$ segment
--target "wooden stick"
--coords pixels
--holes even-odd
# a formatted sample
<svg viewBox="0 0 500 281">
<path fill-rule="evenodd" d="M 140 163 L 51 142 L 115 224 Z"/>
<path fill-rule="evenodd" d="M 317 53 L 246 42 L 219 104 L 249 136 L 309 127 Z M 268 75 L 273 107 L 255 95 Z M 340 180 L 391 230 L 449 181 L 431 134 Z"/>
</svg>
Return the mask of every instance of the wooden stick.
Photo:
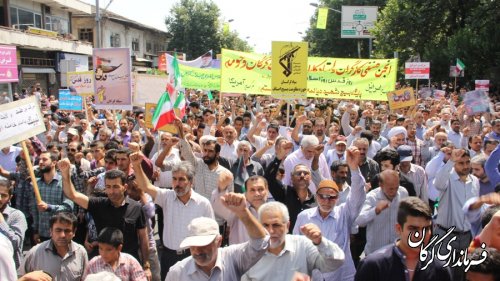
<svg viewBox="0 0 500 281">
<path fill-rule="evenodd" d="M 287 100 L 286 104 L 287 108 L 287 113 L 286 126 L 289 127 L 290 127 L 290 100 Z"/>
<path fill-rule="evenodd" d="M 30 175 L 31 180 L 33 187 L 33 189 L 37 203 L 37 204 L 41 202 L 42 201 L 36 179 L 30 157 L 29 152 L 26 145 L 26 141 L 22 141 L 21 143 L 27 166 L 28 171 Z"/>
</svg>

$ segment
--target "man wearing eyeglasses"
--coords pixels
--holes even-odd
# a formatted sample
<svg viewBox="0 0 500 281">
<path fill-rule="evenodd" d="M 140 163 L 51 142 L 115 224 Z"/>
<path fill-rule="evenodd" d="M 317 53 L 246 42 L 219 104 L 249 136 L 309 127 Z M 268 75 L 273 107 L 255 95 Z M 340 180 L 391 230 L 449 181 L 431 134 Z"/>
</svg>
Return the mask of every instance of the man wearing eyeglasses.
<svg viewBox="0 0 500 281">
<path fill-rule="evenodd" d="M 300 228 L 309 223 L 314 224 L 319 227 L 323 236 L 335 243 L 345 252 L 345 259 L 344 263 L 340 268 L 333 272 L 322 273 L 322 276 L 317 280 L 337 280 L 352 281 L 356 272 L 353 260 L 350 251 L 350 236 L 351 228 L 360 212 L 366 197 L 364 189 L 365 181 L 360 171 L 358 166 L 360 155 L 359 150 L 354 146 L 346 150 L 346 160 L 351 172 L 351 189 L 346 203 L 337 204 L 339 196 L 340 190 L 336 183 L 331 180 L 325 179 L 320 182 L 315 196 L 318 207 L 311 208 L 303 211 L 298 215 L 293 234 L 301 234 Z"/>
</svg>

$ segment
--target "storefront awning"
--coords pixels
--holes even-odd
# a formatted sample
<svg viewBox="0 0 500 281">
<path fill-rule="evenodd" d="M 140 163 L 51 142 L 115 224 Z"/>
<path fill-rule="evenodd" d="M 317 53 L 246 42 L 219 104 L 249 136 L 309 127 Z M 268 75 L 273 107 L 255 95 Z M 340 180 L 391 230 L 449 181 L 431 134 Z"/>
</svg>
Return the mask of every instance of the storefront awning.
<svg viewBox="0 0 500 281">
<path fill-rule="evenodd" d="M 56 71 L 52 68 L 37 68 L 27 67 L 23 67 L 22 70 L 23 73 L 56 73 Z"/>
</svg>

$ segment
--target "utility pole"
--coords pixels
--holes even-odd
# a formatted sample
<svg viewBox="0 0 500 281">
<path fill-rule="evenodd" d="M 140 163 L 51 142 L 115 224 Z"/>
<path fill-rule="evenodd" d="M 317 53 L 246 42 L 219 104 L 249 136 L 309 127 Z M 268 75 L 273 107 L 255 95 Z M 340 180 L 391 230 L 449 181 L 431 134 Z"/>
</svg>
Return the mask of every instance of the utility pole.
<svg viewBox="0 0 500 281">
<path fill-rule="evenodd" d="M 96 0 L 96 14 L 95 18 L 96 24 L 96 48 L 101 48 L 101 25 L 100 27 L 101 22 L 100 13 L 99 0 Z"/>
</svg>

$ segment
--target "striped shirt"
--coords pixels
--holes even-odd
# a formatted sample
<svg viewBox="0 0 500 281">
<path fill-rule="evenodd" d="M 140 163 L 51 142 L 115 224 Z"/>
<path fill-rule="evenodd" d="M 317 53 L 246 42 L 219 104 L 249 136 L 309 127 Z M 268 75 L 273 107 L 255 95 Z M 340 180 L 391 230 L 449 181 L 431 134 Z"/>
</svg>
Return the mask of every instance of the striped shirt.
<svg viewBox="0 0 500 281">
<path fill-rule="evenodd" d="M 137 260 L 132 256 L 126 253 L 120 253 L 117 269 L 113 269 L 112 266 L 107 263 L 99 256 L 93 258 L 89 263 L 85 270 L 82 280 L 85 280 L 88 275 L 97 273 L 105 271 L 113 273 L 123 281 L 147 281 L 145 274 L 141 266 Z"/>
<path fill-rule="evenodd" d="M 364 250 L 366 255 L 394 242 L 398 236 L 395 231 L 394 226 L 397 221 L 397 217 L 399 202 L 404 198 L 408 197 L 408 193 L 404 187 L 400 186 L 396 195 L 392 200 L 392 201 L 387 198 L 380 187 L 373 190 L 368 193 L 360 214 L 355 223 L 361 227 L 367 226 L 366 232 L 367 242 Z M 377 215 L 375 209 L 378 202 L 383 200 L 390 201 L 389 206 Z"/>
<path fill-rule="evenodd" d="M 20 211 L 7 205 L 2 214 L 4 218 L 4 221 L 0 223 L 0 233 L 4 235 L 11 241 L 14 251 L 14 260 L 17 268 L 19 267 L 21 258 L 24 236 L 27 229 L 27 223 L 24 214 Z"/>
<path fill-rule="evenodd" d="M 194 156 L 191 147 L 187 141 L 181 138 L 180 145 L 181 157 L 190 162 L 195 168 L 195 173 L 194 188 L 199 194 L 208 199 L 210 199 L 213 190 L 218 188 L 218 183 L 219 175 L 224 171 L 231 172 L 225 168 L 218 164 L 214 170 L 210 170 L 207 164 L 204 163 L 203 159 Z M 232 191 L 234 190 L 233 182 L 227 188 L 227 190 Z"/>
</svg>

